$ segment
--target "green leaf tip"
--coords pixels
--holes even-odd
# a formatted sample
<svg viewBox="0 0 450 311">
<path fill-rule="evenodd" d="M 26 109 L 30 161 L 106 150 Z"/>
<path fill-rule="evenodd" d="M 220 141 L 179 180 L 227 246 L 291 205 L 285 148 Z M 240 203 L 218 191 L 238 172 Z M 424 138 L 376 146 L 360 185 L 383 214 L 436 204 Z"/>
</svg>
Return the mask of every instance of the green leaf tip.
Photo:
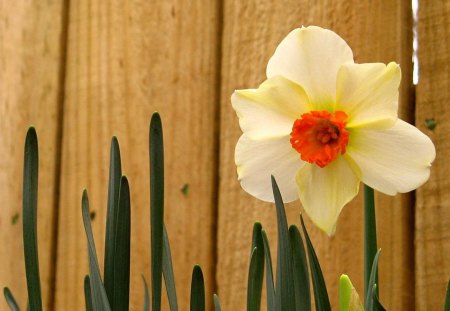
<svg viewBox="0 0 450 311">
<path fill-rule="evenodd" d="M 150 206 L 151 238 L 151 265 L 152 311 L 161 311 L 161 291 L 162 287 L 163 241 L 164 211 L 164 160 L 163 133 L 161 119 L 158 113 L 154 113 L 151 119 L 149 133 L 150 175 Z"/>
<path fill-rule="evenodd" d="M 331 311 L 331 307 L 328 295 L 326 286 L 318 259 L 313 246 L 306 229 L 302 215 L 300 215 L 300 219 L 306 242 L 307 247 L 313 286 L 314 291 L 314 295 L 316 310 L 321 311 Z"/>
<path fill-rule="evenodd" d="M 25 143 L 24 154 L 23 187 L 23 206 L 22 211 L 23 223 L 23 240 L 25 264 L 25 268 L 27 284 L 28 296 L 30 307 L 34 311 L 42 311 L 42 302 L 40 280 L 37 233 L 37 212 L 38 190 L 38 176 L 39 162 L 38 141 L 36 131 L 34 127 L 30 127 L 27 132 Z"/>
<path fill-rule="evenodd" d="M 8 287 L 4 287 L 4 289 L 3 290 L 6 301 L 11 311 L 20 311 L 19 305 L 11 292 Z"/>
<path fill-rule="evenodd" d="M 450 281 L 449 279 L 447 286 L 446 296 L 445 303 L 444 311 L 450 311 Z"/>
<path fill-rule="evenodd" d="M 344 274 L 340 277 L 339 284 L 339 311 L 364 311 L 364 309 L 357 292 L 348 276 Z"/>
<path fill-rule="evenodd" d="M 199 265 L 195 265 L 193 269 L 191 287 L 190 307 L 190 311 L 205 311 L 205 289 L 203 273 L 201 268 Z"/>
</svg>

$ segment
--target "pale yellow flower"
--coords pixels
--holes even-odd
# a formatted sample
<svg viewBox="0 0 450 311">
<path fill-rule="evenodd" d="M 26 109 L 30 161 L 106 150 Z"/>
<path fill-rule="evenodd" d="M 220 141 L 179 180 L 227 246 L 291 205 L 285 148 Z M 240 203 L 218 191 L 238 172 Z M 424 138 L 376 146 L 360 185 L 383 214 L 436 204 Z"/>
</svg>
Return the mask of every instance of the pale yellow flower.
<svg viewBox="0 0 450 311">
<path fill-rule="evenodd" d="M 270 174 L 276 178 L 285 203 L 299 198 L 306 212 L 315 224 L 330 235 L 334 234 L 337 220 L 342 208 L 357 195 L 361 181 L 381 192 L 391 195 L 410 191 L 422 185 L 429 177 L 431 164 L 435 157 L 435 148 L 430 139 L 416 128 L 398 118 L 398 89 L 402 73 L 397 63 L 372 63 L 358 64 L 354 63 L 352 51 L 345 41 L 332 31 L 311 26 L 294 30 L 282 41 L 269 61 L 267 68 L 267 79 L 256 89 L 236 90 L 231 99 L 233 107 L 236 111 L 243 134 L 237 143 L 235 157 L 239 179 L 244 190 L 261 200 L 273 202 Z"/>
</svg>

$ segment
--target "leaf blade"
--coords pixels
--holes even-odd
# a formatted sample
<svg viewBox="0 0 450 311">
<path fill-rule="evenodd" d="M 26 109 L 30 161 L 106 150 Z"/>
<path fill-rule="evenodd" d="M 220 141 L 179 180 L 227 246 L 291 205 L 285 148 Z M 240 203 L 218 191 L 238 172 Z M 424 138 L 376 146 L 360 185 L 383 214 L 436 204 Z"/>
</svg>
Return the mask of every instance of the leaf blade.
<svg viewBox="0 0 450 311">
<path fill-rule="evenodd" d="M 292 268 L 292 257 L 286 216 L 283 202 L 280 191 L 274 177 L 271 175 L 272 186 L 277 214 L 278 241 L 277 268 L 276 285 L 275 289 L 276 305 L 276 310 L 280 310 L 295 311 L 295 300 L 293 287 Z"/>
<path fill-rule="evenodd" d="M 294 287 L 296 303 L 296 311 L 311 311 L 311 300 L 309 280 L 308 265 L 306 257 L 306 253 L 301 235 L 299 230 L 297 226 L 291 224 L 289 231 L 290 242 L 292 249 L 293 263 Z"/>
<path fill-rule="evenodd" d="M 108 196 L 106 222 L 105 243 L 104 276 L 104 285 L 109 301 L 114 301 L 114 289 L 115 283 L 114 279 L 115 249 L 117 226 L 117 219 L 119 199 L 119 194 L 122 174 L 121 165 L 121 160 L 119 144 L 117 138 L 113 137 L 111 142 L 110 153 L 109 179 L 108 182 Z"/>
<path fill-rule="evenodd" d="M 115 311 L 128 311 L 129 307 L 130 274 L 130 250 L 131 216 L 130 190 L 128 181 L 126 177 L 123 175 L 120 181 L 119 202 L 116 223 L 115 245 L 114 276 L 113 306 Z"/>
<path fill-rule="evenodd" d="M 373 293 L 374 287 L 376 284 L 377 277 L 378 263 L 380 252 L 380 248 L 376 253 L 373 262 L 371 266 L 371 271 L 368 284 L 368 290 L 366 294 L 365 305 L 365 310 L 368 311 L 373 311 L 374 309 L 374 297 Z M 375 289 L 375 293 L 377 293 L 376 288 Z"/>
<path fill-rule="evenodd" d="M 199 265 L 195 265 L 193 269 L 191 286 L 190 309 L 190 311 L 205 311 L 205 293 L 204 280 L 202 270 Z"/>
<path fill-rule="evenodd" d="M 172 259 L 168 234 L 165 225 L 163 227 L 163 264 L 162 268 L 169 302 L 170 310 L 173 311 L 178 311 L 178 304 L 177 299 L 175 282 L 172 261 Z"/>
<path fill-rule="evenodd" d="M 29 304 L 31 309 L 38 311 L 42 311 L 42 305 L 41 290 L 39 268 L 37 237 L 37 207 L 38 185 L 38 168 L 39 164 L 38 145 L 38 141 L 36 132 L 34 128 L 30 127 L 27 132 L 25 144 L 24 159 L 23 186 L 23 239 L 26 275 L 28 295 Z"/>
<path fill-rule="evenodd" d="M 306 229 L 302 216 L 300 216 L 302 228 L 304 233 L 305 238 L 307 247 L 311 273 L 314 292 L 314 296 L 316 308 L 316 310 L 321 311 L 331 311 L 331 307 L 328 295 L 326 286 L 318 259 L 313 246 Z"/>
<path fill-rule="evenodd" d="M 260 223 L 255 223 L 253 228 L 252 243 L 252 248 L 250 264 L 249 269 L 247 292 L 247 311 L 259 311 L 260 309 L 262 289 L 264 273 L 264 247 L 262 239 L 262 227 Z"/>
<path fill-rule="evenodd" d="M 143 311 L 150 311 L 150 303 L 149 292 L 148 288 L 147 283 L 144 276 L 142 275 L 141 274 L 144 286 L 144 302 Z"/>
<path fill-rule="evenodd" d="M 263 240 L 265 257 L 266 265 L 266 282 L 267 304 L 267 310 L 270 311 L 274 311 L 275 309 L 275 291 L 273 273 L 272 263 L 271 256 L 270 247 L 267 236 L 266 232 L 263 230 L 261 231 Z"/>
<path fill-rule="evenodd" d="M 214 306 L 214 310 L 217 311 L 221 311 L 221 307 L 219 299 L 217 294 L 214 294 L 213 296 Z"/>
<path fill-rule="evenodd" d="M 99 267 L 95 247 L 90 219 L 88 195 L 86 190 L 84 189 L 82 199 L 82 213 L 84 226 L 87 239 L 88 243 L 88 255 L 90 275 L 90 282 L 92 298 L 92 305 L 94 310 L 105 311 L 111 310 L 107 296 L 101 279 Z"/>
<path fill-rule="evenodd" d="M 84 287 L 85 299 L 85 303 L 86 311 L 91 311 L 93 310 L 92 301 L 92 297 L 90 283 L 90 279 L 88 275 L 86 275 L 84 279 Z"/>
<path fill-rule="evenodd" d="M 153 311 L 161 311 L 162 268 L 163 233 L 164 213 L 164 161 L 163 138 L 161 119 L 158 113 L 155 112 L 152 116 L 151 120 L 149 133 L 150 165 L 150 190 L 151 236 L 151 260 L 152 300 L 152 307 Z"/>
<path fill-rule="evenodd" d="M 445 304 L 444 311 L 450 311 L 450 279 L 448 282 L 446 294 Z"/>
<path fill-rule="evenodd" d="M 18 304 L 11 291 L 10 291 L 8 287 L 4 287 L 4 290 L 3 290 L 6 301 L 11 311 L 20 311 L 20 308 Z"/>
</svg>

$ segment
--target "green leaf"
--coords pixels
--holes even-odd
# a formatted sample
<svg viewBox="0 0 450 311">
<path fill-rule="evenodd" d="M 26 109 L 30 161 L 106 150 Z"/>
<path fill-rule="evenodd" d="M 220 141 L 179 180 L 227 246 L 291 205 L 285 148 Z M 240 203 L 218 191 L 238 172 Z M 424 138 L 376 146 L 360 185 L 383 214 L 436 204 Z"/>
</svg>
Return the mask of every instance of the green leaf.
<svg viewBox="0 0 450 311">
<path fill-rule="evenodd" d="M 116 240 L 118 212 L 119 197 L 119 193 L 122 175 L 120 150 L 117 138 L 113 137 L 111 142 L 110 153 L 109 179 L 108 192 L 108 197 L 106 221 L 105 248 L 104 275 L 104 285 L 109 301 L 113 302 L 115 301 L 114 294 L 115 290 L 114 288 L 117 283 L 114 279 L 114 269 L 116 249 L 115 244 Z"/>
<path fill-rule="evenodd" d="M 315 305 L 317 311 L 331 311 L 331 308 L 328 295 L 326 286 L 318 259 L 313 246 L 306 229 L 302 216 L 300 216 L 301 223 L 303 230 L 306 242 L 307 247 L 313 286 L 314 292 Z"/>
<path fill-rule="evenodd" d="M 291 311 L 295 311 L 295 299 L 294 284 L 292 272 L 292 258 L 287 221 L 283 202 L 280 191 L 274 177 L 271 176 L 272 185 L 277 213 L 278 235 L 277 276 L 276 274 L 277 279 L 275 292 L 276 298 L 276 310 Z"/>
<path fill-rule="evenodd" d="M 85 301 L 85 305 L 86 311 L 93 311 L 92 300 L 91 290 L 90 283 L 90 279 L 88 275 L 86 275 L 84 279 L 84 285 Z"/>
<path fill-rule="evenodd" d="M 386 311 L 386 310 L 382 304 L 380 303 L 378 295 L 377 285 L 375 283 L 372 290 L 372 295 L 374 303 L 374 309 L 377 311 Z"/>
<path fill-rule="evenodd" d="M 253 229 L 252 246 L 251 259 L 250 263 L 248 280 L 247 299 L 247 311 L 259 311 L 260 309 L 262 288 L 263 283 L 264 271 L 264 246 L 261 233 L 262 227 L 260 223 L 255 223 Z"/>
<path fill-rule="evenodd" d="M 195 265 L 193 269 L 191 286 L 190 309 L 190 311 L 205 311 L 205 293 L 204 280 L 202 271 L 201 266 Z"/>
<path fill-rule="evenodd" d="M 447 286 L 447 287 L 445 303 L 444 311 L 450 311 L 450 279 Z"/>
<path fill-rule="evenodd" d="M 267 310 L 270 311 L 275 311 L 275 290 L 274 286 L 273 273 L 271 255 L 270 248 L 267 236 L 265 231 L 263 230 L 261 231 L 263 240 L 265 257 L 266 265 L 266 281 L 267 303 Z"/>
<path fill-rule="evenodd" d="M 105 290 L 102 283 L 95 247 L 90 219 L 88 195 L 86 190 L 84 190 L 82 198 L 82 211 L 83 221 L 88 242 L 88 253 L 90 276 L 90 283 L 92 299 L 92 305 L 94 310 L 103 311 L 107 311 L 111 310 Z"/>
<path fill-rule="evenodd" d="M 347 275 L 341 275 L 339 283 L 339 311 L 364 311 L 364 309 L 359 297 L 359 296 L 349 278 Z"/>
<path fill-rule="evenodd" d="M 300 234 L 298 227 L 295 225 L 291 225 L 289 229 L 289 234 L 291 247 L 292 251 L 293 261 L 293 269 L 294 287 L 296 303 L 296 311 L 311 311 L 311 301 L 310 286 L 308 269 L 308 265 L 303 240 Z"/>
<path fill-rule="evenodd" d="M 219 299 L 217 295 L 218 294 L 214 294 L 213 296 L 215 311 L 221 311 L 221 307 Z"/>
<path fill-rule="evenodd" d="M 378 250 L 376 254 L 372 264 L 372 268 L 368 284 L 369 289 L 366 294 L 365 305 L 365 311 L 372 311 L 376 310 L 374 307 L 374 297 L 373 292 L 375 289 L 375 295 L 376 293 L 376 287 L 374 290 L 374 286 L 376 285 L 377 274 L 378 264 L 379 254 L 380 256 L 380 250 Z"/>
<path fill-rule="evenodd" d="M 149 292 L 148 288 L 147 283 L 144 276 L 142 274 L 142 278 L 144 285 L 144 302 L 143 311 L 150 311 L 150 305 Z"/>
<path fill-rule="evenodd" d="M 369 282 L 372 269 L 372 265 L 377 249 L 376 221 L 375 211 L 375 207 L 374 190 L 366 185 L 364 185 L 364 274 L 365 294 L 372 290 L 372 286 L 369 285 Z M 379 284 L 378 283 L 378 276 L 376 272 L 375 279 L 375 283 Z M 364 297 L 371 297 L 371 295 Z"/>
<path fill-rule="evenodd" d="M 37 236 L 37 208 L 38 186 L 38 164 L 39 160 L 38 151 L 38 141 L 36 132 L 34 128 L 30 127 L 27 132 L 24 155 L 23 196 L 23 239 L 25 263 L 26 277 L 27 281 L 28 297 L 32 311 L 42 311 L 41 286 L 40 281 L 38 253 Z"/>
<path fill-rule="evenodd" d="M 130 273 L 130 247 L 131 213 L 130 193 L 129 184 L 127 178 L 123 176 L 120 182 L 120 187 L 119 202 L 116 223 L 115 245 L 114 276 L 114 296 L 113 306 L 115 311 L 129 311 L 129 305 Z"/>
<path fill-rule="evenodd" d="M 167 232 L 165 225 L 163 227 L 163 267 L 162 265 L 163 272 L 170 308 L 171 311 L 177 311 L 178 307 L 176 291 L 174 275 L 172 263 L 172 260 L 169 240 Z"/>
<path fill-rule="evenodd" d="M 20 311 L 20 309 L 13 295 L 9 289 L 8 287 L 4 287 L 4 295 L 7 303 L 11 311 Z"/>
<path fill-rule="evenodd" d="M 155 112 L 152 117 L 149 131 L 150 159 L 150 192 L 151 226 L 151 250 L 152 306 L 152 311 L 160 311 L 161 307 L 162 268 L 163 246 L 164 201 L 164 161 L 163 136 L 161 120 L 159 114 Z"/>
</svg>

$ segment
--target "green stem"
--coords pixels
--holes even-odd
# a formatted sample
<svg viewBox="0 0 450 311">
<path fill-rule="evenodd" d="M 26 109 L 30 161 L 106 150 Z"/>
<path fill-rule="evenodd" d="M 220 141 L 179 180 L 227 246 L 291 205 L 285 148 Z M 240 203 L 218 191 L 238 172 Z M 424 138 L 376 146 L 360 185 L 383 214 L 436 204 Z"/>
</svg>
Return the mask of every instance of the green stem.
<svg viewBox="0 0 450 311">
<path fill-rule="evenodd" d="M 374 190 L 366 185 L 364 185 L 364 277 L 365 293 L 368 293 L 368 289 L 370 277 L 373 261 L 375 257 L 377 250 L 376 222 L 375 210 Z M 376 279 L 377 289 L 378 287 L 378 276 L 377 274 Z M 378 295 L 378 289 L 377 292 Z"/>
</svg>

